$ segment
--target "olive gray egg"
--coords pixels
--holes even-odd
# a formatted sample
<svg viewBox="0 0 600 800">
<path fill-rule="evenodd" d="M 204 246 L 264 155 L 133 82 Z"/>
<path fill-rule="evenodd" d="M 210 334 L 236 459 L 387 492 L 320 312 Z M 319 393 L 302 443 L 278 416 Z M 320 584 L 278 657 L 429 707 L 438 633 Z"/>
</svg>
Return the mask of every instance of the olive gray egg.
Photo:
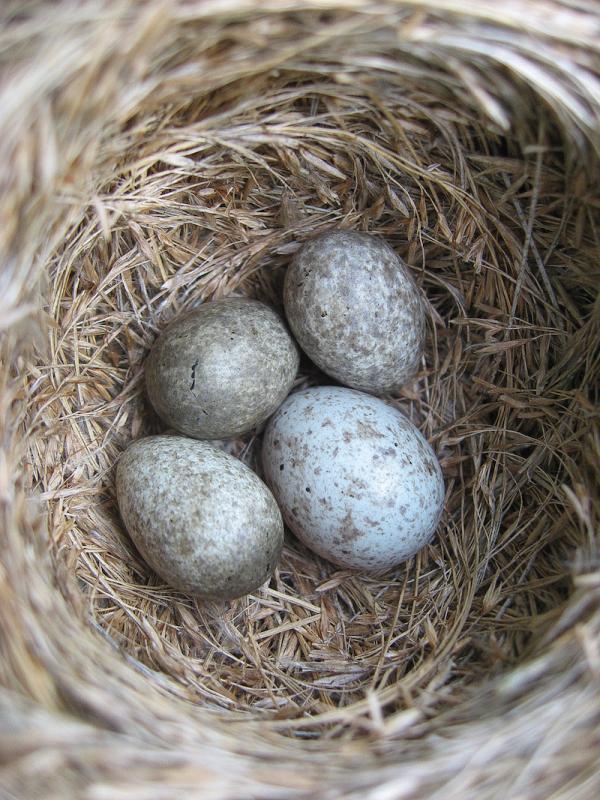
<svg viewBox="0 0 600 800">
<path fill-rule="evenodd" d="M 417 428 L 399 411 L 371 395 L 342 387 L 317 387 L 291 394 L 265 427 L 262 456 L 265 478 L 279 503 L 285 522 L 297 537 L 316 553 L 340 566 L 368 571 L 383 571 L 412 556 L 431 540 L 441 515 L 444 499 L 444 484 L 440 465 L 430 445 Z"/>
<path fill-rule="evenodd" d="M 274 497 L 260 478 L 239 460 L 225 453 L 214 444 L 178 436 L 163 435 L 144 438 L 133 443 L 121 456 L 117 466 L 116 487 L 119 509 L 128 532 L 143 558 L 169 585 L 183 592 L 204 598 L 229 599 L 249 593 L 268 580 L 279 557 L 283 543 L 283 521 Z"/>
<path fill-rule="evenodd" d="M 416 286 L 406 265 L 385 241 L 369 234 L 342 230 L 324 234 L 306 243 L 293 259 L 286 273 L 284 288 L 284 305 L 290 327 L 302 349 L 326 373 L 345 385 L 375 394 L 383 394 L 397 391 L 417 372 L 424 348 L 425 330 L 424 309 Z"/>
<path fill-rule="evenodd" d="M 285 324 L 273 309 L 256 300 L 244 298 L 228 298 L 206 304 L 178 318 L 158 337 L 151 350 L 145 364 L 146 384 L 149 398 L 158 415 L 170 426 L 180 432 L 199 439 L 219 439 L 239 436 L 253 429 L 269 417 L 291 390 L 299 365 L 299 351 Z"/>
</svg>

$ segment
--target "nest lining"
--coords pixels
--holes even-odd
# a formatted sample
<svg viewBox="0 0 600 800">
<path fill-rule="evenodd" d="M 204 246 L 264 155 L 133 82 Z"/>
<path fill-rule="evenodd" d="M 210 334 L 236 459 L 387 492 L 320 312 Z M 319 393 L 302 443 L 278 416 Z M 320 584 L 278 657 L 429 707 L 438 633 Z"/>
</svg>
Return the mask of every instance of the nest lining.
<svg viewBox="0 0 600 800">
<path fill-rule="evenodd" d="M 598 255 L 596 160 L 592 148 L 583 149 L 590 112 L 565 75 L 561 85 L 580 105 L 556 102 L 556 85 L 536 85 L 532 75 L 498 68 L 484 89 L 480 64 L 467 47 L 461 54 L 398 43 L 398 30 L 418 43 L 425 33 L 456 35 L 469 18 L 415 15 L 410 7 L 298 13 L 209 18 L 180 4 L 173 10 L 91 17 L 77 34 L 60 14 L 55 24 L 80 55 L 81 72 L 72 71 L 54 101 L 35 110 L 38 152 L 21 143 L 20 183 L 6 177 L 16 209 L 29 156 L 33 183 L 26 186 L 44 212 L 36 228 L 33 203 L 18 210 L 33 219 L 27 235 L 8 218 L 7 239 L 21 260 L 36 251 L 44 316 L 31 349 L 27 310 L 11 323 L 4 347 L 13 382 L 6 386 L 8 464 L 24 463 L 10 505 L 8 531 L 6 628 L 20 628 L 6 660 L 5 681 L 50 714 L 69 714 L 99 746 L 108 729 L 107 754 L 132 737 L 130 761 L 109 771 L 107 794 L 131 775 L 166 792 L 209 791 L 223 799 L 250 784 L 257 793 L 371 792 L 413 797 L 438 783 L 451 796 L 466 796 L 459 777 L 477 741 L 492 740 L 491 753 L 511 761 L 511 742 L 531 742 L 532 708 L 540 731 L 564 719 L 566 747 L 574 740 L 575 710 L 599 706 L 598 696 L 581 677 L 581 658 L 594 662 L 597 513 Z M 221 606 L 196 602 L 159 583 L 139 559 L 118 518 L 113 491 L 114 462 L 130 440 L 163 429 L 144 399 L 142 361 L 158 331 L 180 312 L 208 299 L 239 292 L 279 305 L 284 267 L 303 240 L 338 225 L 383 235 L 410 266 L 428 305 L 428 346 L 421 372 L 394 402 L 431 440 L 445 471 L 446 513 L 432 546 L 383 579 L 338 570 L 290 538 L 271 584 L 248 598 Z M 465 783 L 497 790 L 502 781 L 484 755 Z M 10 284 L 20 291 L 17 309 L 40 305 L 16 267 Z M 255 465 L 260 436 L 224 445 Z M 189 787 L 169 774 L 167 763 L 175 748 L 190 772 Z M 22 495 L 36 496 L 49 521 L 47 534 L 24 505 Z M 192 750 L 200 744 L 217 766 L 202 778 Z M 26 27 L 30 43 L 49 35 L 34 14 Z M 306 362 L 297 385 L 327 382 Z M 590 42 L 581 39 L 572 63 L 592 59 Z M 118 56 L 107 43 L 115 29 L 129 46 Z M 139 765 L 138 747 L 152 753 L 157 773 Z M 322 787 L 302 771 L 304 759 L 324 774 Z M 257 765 L 265 756 L 281 763 L 265 778 Z M 20 726 L 30 715 L 11 698 L 13 716 Z M 166 41 L 159 41 L 161 12 L 171 24 Z M 95 32 L 97 62 L 83 59 Z M 71 791 L 81 778 L 78 767 L 65 778 Z M 449 738 L 447 753 L 436 750 L 435 735 Z M 404 786 L 394 768 L 403 751 Z M 76 744 L 65 727 L 65 755 Z M 591 768 L 581 751 L 580 774 Z M 551 47 L 558 30 L 538 44 Z M 101 798 L 99 777 L 89 783 Z M 50 769 L 50 788 L 60 784 Z"/>
</svg>

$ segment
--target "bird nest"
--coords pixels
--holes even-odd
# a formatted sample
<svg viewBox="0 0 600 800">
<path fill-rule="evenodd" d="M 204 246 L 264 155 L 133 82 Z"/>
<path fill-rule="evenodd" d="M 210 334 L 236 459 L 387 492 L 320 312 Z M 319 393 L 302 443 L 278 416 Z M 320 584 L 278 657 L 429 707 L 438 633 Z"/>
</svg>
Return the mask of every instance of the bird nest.
<svg viewBox="0 0 600 800">
<path fill-rule="evenodd" d="M 592 798 L 599 793 L 600 663 L 599 469 L 600 277 L 600 11 L 595 3 L 560 0 L 378 2 L 361 0 L 129 2 L 79 2 L 3 4 L 0 35 L 1 82 L 0 377 L 1 651 L 0 784 L 10 797 L 103 800 L 238 800 L 242 798 L 429 798 Z M 172 318 L 206 300 L 233 294 L 253 296 L 280 307 L 283 275 L 292 256 L 306 239 L 337 226 L 383 236 L 406 261 L 426 301 L 428 325 L 426 354 L 415 380 L 389 401 L 405 412 L 430 440 L 445 472 L 446 504 L 438 535 L 427 549 L 383 577 L 341 570 L 305 549 L 290 535 L 272 581 L 250 596 L 224 604 L 204 603 L 170 589 L 146 568 L 125 532 L 115 504 L 114 465 L 131 440 L 163 430 L 144 397 L 143 362 L 153 340 Z M 223 445 L 252 465 L 260 446 L 260 435 Z M 309 386 L 326 380 L 305 362 L 297 383 Z"/>
</svg>

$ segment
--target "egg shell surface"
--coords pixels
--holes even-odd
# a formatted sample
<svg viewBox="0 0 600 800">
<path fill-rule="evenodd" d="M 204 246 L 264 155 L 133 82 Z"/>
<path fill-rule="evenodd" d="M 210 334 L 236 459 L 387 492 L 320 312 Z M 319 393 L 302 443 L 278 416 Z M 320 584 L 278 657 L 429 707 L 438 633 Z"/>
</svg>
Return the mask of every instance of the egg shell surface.
<svg viewBox="0 0 600 800">
<path fill-rule="evenodd" d="M 266 420 L 288 394 L 293 384 L 299 366 L 299 351 L 284 322 L 272 308 L 256 300 L 236 297 L 206 303 L 174 320 L 156 340 L 146 360 L 145 373 L 148 396 L 157 413 L 170 427 L 189 436 L 202 439 L 234 438 L 248 432 Z"/>
<path fill-rule="evenodd" d="M 317 387 L 291 394 L 266 426 L 262 454 L 265 477 L 279 503 L 285 522 L 297 537 L 318 554 L 340 566 L 368 571 L 384 571 L 412 556 L 431 540 L 441 515 L 444 499 L 444 484 L 440 465 L 431 446 L 415 426 L 399 411 L 373 396 L 342 387 Z"/>
<path fill-rule="evenodd" d="M 183 592 L 205 598 L 230 599 L 252 592 L 269 578 L 280 554 L 283 543 L 283 521 L 274 497 L 259 477 L 241 462 L 210 443 L 177 436 L 162 435 L 144 438 L 132 443 L 121 456 L 117 467 L 116 486 L 119 509 L 128 532 L 143 558 L 169 585 Z"/>
<path fill-rule="evenodd" d="M 289 324 L 300 346 L 318 367 L 329 375 L 345 385 L 375 394 L 391 393 L 403 386 L 418 370 L 424 348 L 425 334 L 425 315 L 418 289 L 409 270 L 402 260 L 383 239 L 365 233 L 339 230 L 327 233 L 307 242 L 293 259 L 286 273 L 284 287 L 284 305 Z"/>
</svg>

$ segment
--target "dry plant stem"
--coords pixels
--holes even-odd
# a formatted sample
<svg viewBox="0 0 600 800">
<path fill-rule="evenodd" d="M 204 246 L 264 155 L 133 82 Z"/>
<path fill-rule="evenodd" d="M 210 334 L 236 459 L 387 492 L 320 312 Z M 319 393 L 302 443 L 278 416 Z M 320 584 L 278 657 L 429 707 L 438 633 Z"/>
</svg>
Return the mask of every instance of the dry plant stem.
<svg viewBox="0 0 600 800">
<path fill-rule="evenodd" d="M 590 0 L 375 2 L 360 0 L 232 2 L 90 2 L 3 3 L 0 13 L 0 533 L 0 794 L 13 797 L 97 800 L 295 798 L 585 800 L 599 795 L 600 677 L 599 465 L 600 281 L 600 9 Z M 447 490 L 445 518 L 435 543 L 394 573 L 375 579 L 336 569 L 289 540 L 274 580 L 252 596 L 225 605 L 201 604 L 158 583 L 134 550 L 117 516 L 113 488 L 115 459 L 131 439 L 162 430 L 144 398 L 142 365 L 151 343 L 172 317 L 204 300 L 236 293 L 279 304 L 285 267 L 302 241 L 337 225 L 384 236 L 410 266 L 428 307 L 428 350 L 415 382 L 389 400 L 405 411 L 431 441 L 444 467 Z M 253 465 L 260 442 L 256 437 L 227 445 Z M 306 364 L 298 386 L 322 381 Z"/>
</svg>

